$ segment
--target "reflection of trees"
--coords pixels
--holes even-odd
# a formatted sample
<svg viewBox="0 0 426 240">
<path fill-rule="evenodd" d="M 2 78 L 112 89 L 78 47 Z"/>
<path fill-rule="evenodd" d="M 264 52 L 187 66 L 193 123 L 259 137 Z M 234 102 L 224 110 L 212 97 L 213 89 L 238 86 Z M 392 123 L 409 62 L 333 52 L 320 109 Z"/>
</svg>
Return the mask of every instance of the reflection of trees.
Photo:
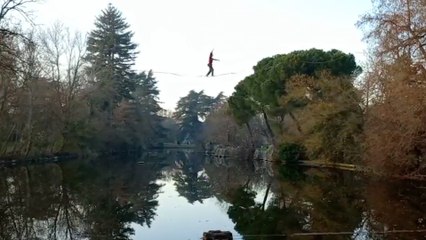
<svg viewBox="0 0 426 240">
<path fill-rule="evenodd" d="M 181 170 L 174 173 L 173 178 L 175 182 L 176 188 L 179 194 L 187 199 L 189 203 L 193 203 L 197 201 L 201 203 L 206 199 L 212 197 L 213 195 L 208 177 L 204 173 L 200 174 L 198 173 L 202 171 L 203 158 L 201 155 L 194 153 L 186 153 L 182 152 L 178 155 L 179 158 Z"/>
<path fill-rule="evenodd" d="M 297 220 L 301 219 L 299 213 L 290 208 L 280 208 L 276 199 L 272 199 L 268 207 L 266 209 L 264 204 L 256 203 L 254 199 L 256 195 L 256 192 L 244 187 L 241 187 L 235 191 L 232 202 L 232 206 L 228 210 L 228 214 L 235 224 L 235 229 L 244 235 L 263 235 L 284 233 L 280 226 L 284 226 L 288 229 L 300 229 L 303 225 Z M 264 239 L 269 239 L 266 236 Z M 275 237 L 270 239 L 276 239 Z"/>
<path fill-rule="evenodd" d="M 306 230 L 312 232 L 319 232 L 328 231 L 332 232 L 347 231 L 352 231 L 357 228 L 362 220 L 363 200 L 361 197 L 361 187 L 364 183 L 351 173 L 341 172 L 331 172 L 326 171 L 318 172 L 308 173 L 304 182 L 293 183 L 294 191 L 294 195 L 288 197 L 296 197 L 297 201 L 305 202 L 311 204 L 308 210 L 309 224 L 305 226 Z M 283 186 L 283 190 L 288 189 Z"/>
<path fill-rule="evenodd" d="M 371 180 L 367 186 L 364 193 L 369 211 L 368 210 L 369 221 L 368 226 L 374 231 L 384 231 L 384 229 L 393 230 L 422 230 L 426 229 L 426 192 L 425 190 L 426 184 L 417 182 L 408 182 L 386 181 Z M 425 232 L 421 233 L 410 233 L 389 235 L 384 239 L 423 239 Z"/>
<path fill-rule="evenodd" d="M 83 213 L 81 209 L 78 208 L 78 200 L 73 198 L 75 197 L 69 190 L 65 185 L 64 187 L 60 188 L 58 194 L 58 200 L 59 200 L 56 204 L 52 204 L 52 208 L 54 209 L 55 213 L 53 220 L 48 224 L 50 228 L 49 231 L 49 239 L 74 239 L 78 238 L 79 233 L 83 231 L 84 227 L 84 224 L 81 217 Z"/>
<path fill-rule="evenodd" d="M 93 208 L 88 211 L 88 216 L 87 220 L 90 225 L 88 232 L 90 239 L 98 240 L 105 239 L 110 239 L 125 240 L 130 239 L 130 235 L 134 233 L 134 230 L 130 227 L 130 223 L 135 219 L 135 213 L 131 209 L 131 204 L 122 205 L 113 199 L 109 197 L 105 197 L 100 199 L 101 200 L 94 205 L 93 204 Z"/>
<path fill-rule="evenodd" d="M 232 204 L 228 209 L 228 215 L 235 224 L 235 229 L 243 235 L 271 234 L 275 234 L 279 232 L 276 226 L 283 221 L 282 214 L 291 214 L 285 209 L 280 209 L 278 203 L 272 195 L 272 180 L 266 170 L 265 162 L 259 162 L 253 163 L 242 158 L 212 158 L 205 167 L 212 184 L 216 197 Z M 259 203 L 254 200 L 260 191 L 264 192 Z M 292 224 L 294 218 L 289 217 L 289 221 L 286 225 Z"/>
<path fill-rule="evenodd" d="M 61 174 L 61 170 L 56 164 L 52 164 L 42 167 L 24 167 L 12 169 L 4 171 L 0 174 L 2 183 L 0 187 L 0 200 L 2 203 L 0 206 L 0 232 L 1 239 L 31 239 L 36 236 L 51 239 L 76 239 L 76 235 L 83 230 L 83 226 L 80 216 L 82 211 L 78 209 L 74 194 L 70 193 L 68 187 L 62 184 L 64 180 Z"/>
<path fill-rule="evenodd" d="M 149 228 L 156 215 L 155 211 L 158 205 L 158 201 L 156 199 L 159 189 L 162 186 L 154 183 L 149 183 L 146 187 L 143 192 L 138 192 L 133 198 L 132 196 L 131 202 L 133 202 L 133 208 L 136 215 L 135 222 L 142 226 L 146 224 Z"/>
<path fill-rule="evenodd" d="M 33 231 L 32 227 L 27 219 L 20 217 L 25 214 L 26 209 L 25 206 L 30 204 L 25 201 L 26 193 L 29 187 L 25 181 L 18 182 L 11 176 L 16 175 L 23 179 L 25 178 L 25 171 L 22 170 L 24 169 L 14 170 L 13 174 L 7 174 L 1 171 L 0 194 L 1 198 L 0 201 L 0 239 L 9 239 L 13 238 L 20 239 L 24 238 L 29 234 L 27 233 Z"/>
<path fill-rule="evenodd" d="M 0 239 L 80 239 L 86 236 L 92 239 L 129 239 L 134 230 L 129 225 L 133 222 L 149 226 L 155 217 L 155 211 L 158 205 L 157 195 L 160 185 L 153 183 L 157 179 L 158 165 L 137 167 L 132 162 L 124 163 L 104 161 L 98 165 L 89 165 L 78 162 L 70 162 L 62 165 L 52 164 L 37 166 L 21 167 L 0 170 Z"/>
<path fill-rule="evenodd" d="M 304 232 L 353 232 L 353 236 L 341 235 L 327 236 L 323 239 L 345 239 L 359 237 L 355 239 L 420 239 L 425 233 L 388 234 L 384 237 L 380 232 L 387 230 L 417 230 L 426 228 L 425 213 L 425 195 L 417 183 L 411 186 L 406 183 L 386 181 L 386 183 L 375 181 L 366 182 L 364 177 L 360 177 L 348 172 L 319 171 L 310 169 L 304 173 L 286 172 L 285 179 L 280 181 L 273 181 L 271 189 L 273 194 L 266 207 L 264 203 L 255 202 L 255 196 L 259 193 L 248 185 L 243 185 L 233 191 L 229 199 L 232 205 L 228 210 L 228 215 L 236 224 L 235 229 L 243 235 L 290 234 Z M 266 235 L 263 239 L 269 239 Z"/>
<path fill-rule="evenodd" d="M 98 176 L 87 185 L 88 202 L 90 207 L 86 221 L 91 227 L 88 233 L 91 239 L 130 239 L 130 235 L 135 231 L 130 227 L 130 222 L 135 222 L 141 225 L 145 225 L 149 226 L 155 217 L 155 211 L 158 205 L 157 194 L 161 186 L 153 182 L 158 178 L 160 165 L 150 164 L 150 158 L 140 159 L 146 163 L 144 166 L 136 167 L 134 163 L 130 162 L 124 164 L 119 160 L 102 162 L 95 166 L 96 171 Z"/>
<path fill-rule="evenodd" d="M 255 203 L 254 198 L 257 193 L 248 187 L 242 187 L 238 189 L 232 197 L 231 201 L 232 205 L 228 211 L 229 216 L 236 224 L 236 228 L 242 235 L 259 234 L 289 234 L 298 232 L 353 231 L 359 226 L 362 220 L 363 203 L 360 192 L 361 182 L 349 176 L 336 174 L 319 174 L 315 173 L 304 176 L 302 181 L 285 181 L 273 182 L 271 189 L 273 196 L 265 208 L 265 202 L 261 203 Z M 337 236 L 332 239 L 346 239 L 348 236 Z"/>
<path fill-rule="evenodd" d="M 351 174 L 347 173 L 309 170 L 307 174 L 303 177 L 304 181 L 283 182 L 280 187 L 281 197 L 290 207 L 294 207 L 295 211 L 304 212 L 303 216 L 307 221 L 299 231 L 316 232 L 351 232 L 358 228 L 362 220 L 363 205 L 364 201 L 361 197 L 361 188 L 364 183 Z M 347 239 L 347 236 L 335 236 L 335 239 Z"/>
<path fill-rule="evenodd" d="M 254 164 L 242 158 L 218 158 L 212 157 L 205 165 L 205 170 L 210 179 L 210 182 L 217 198 L 229 202 L 234 191 L 239 188 L 243 186 L 251 186 L 255 188 L 258 188 L 265 185 L 265 175 L 257 173 Z M 259 172 L 264 169 L 259 168 Z"/>
<path fill-rule="evenodd" d="M 165 164 L 178 160 L 176 164 L 182 168 L 173 175 L 178 192 L 192 203 L 211 197 L 213 193 L 222 201 L 231 203 L 227 213 L 234 222 L 236 230 L 242 235 L 253 234 L 289 234 L 297 232 L 306 232 L 343 231 L 356 232 L 362 226 L 370 239 L 384 239 L 381 235 L 375 235 L 370 231 L 379 231 L 397 229 L 425 229 L 426 196 L 423 185 L 398 182 L 365 181 L 353 174 L 313 170 L 296 173 L 287 171 L 284 180 L 273 179 L 257 176 L 254 168 L 246 160 L 224 159 L 220 162 L 211 162 L 203 168 L 203 158 L 194 154 L 176 153 L 176 157 L 162 162 L 162 155 L 148 156 L 141 160 L 145 163 L 137 166 L 131 162 L 113 161 L 105 161 L 90 165 L 75 161 L 59 165 L 55 164 L 0 169 L 0 239 L 81 239 L 85 237 L 91 239 L 129 239 L 133 232 L 130 223 L 134 222 L 149 227 L 156 216 L 156 210 L 158 205 L 157 196 L 161 186 L 155 182 Z M 424 233 L 389 235 L 385 239 L 420 239 Z M 344 239 L 349 236 L 333 236 L 333 239 Z M 271 191 L 265 191 L 269 186 Z"/>
<path fill-rule="evenodd" d="M 183 171 L 176 172 L 173 179 L 175 180 L 176 188 L 179 194 L 187 199 L 189 203 L 193 203 L 198 201 L 202 204 L 203 200 L 209 198 L 213 196 L 210 183 L 209 184 L 208 178 L 204 175 L 197 176 L 197 172 L 192 172 L 188 169 L 184 169 Z"/>
</svg>

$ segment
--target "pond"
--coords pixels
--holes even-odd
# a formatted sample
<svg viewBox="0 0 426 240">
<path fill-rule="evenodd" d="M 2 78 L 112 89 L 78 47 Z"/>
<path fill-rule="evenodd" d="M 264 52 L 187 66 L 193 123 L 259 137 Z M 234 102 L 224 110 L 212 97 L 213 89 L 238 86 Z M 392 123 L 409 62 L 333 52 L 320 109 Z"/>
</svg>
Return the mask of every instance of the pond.
<svg viewBox="0 0 426 240">
<path fill-rule="evenodd" d="M 426 184 L 421 182 L 406 182 L 377 179 L 348 172 L 320 169 L 274 168 L 267 162 L 206 157 L 199 153 L 190 151 L 160 151 L 147 153 L 139 159 L 125 159 L 118 157 L 90 160 L 70 160 L 65 162 L 4 168 L 0 168 L 0 239 L 136 239 L 200 239 L 205 231 L 220 230 L 232 232 L 234 239 L 426 239 Z"/>
</svg>

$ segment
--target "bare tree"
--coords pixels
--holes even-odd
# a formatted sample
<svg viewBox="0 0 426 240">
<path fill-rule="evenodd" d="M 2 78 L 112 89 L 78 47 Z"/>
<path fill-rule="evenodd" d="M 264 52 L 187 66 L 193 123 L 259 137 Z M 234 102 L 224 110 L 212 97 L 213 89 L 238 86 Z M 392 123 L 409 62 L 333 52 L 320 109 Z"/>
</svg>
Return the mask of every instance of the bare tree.
<svg viewBox="0 0 426 240">
<path fill-rule="evenodd" d="M 421 177 L 426 175 L 425 149 L 426 143 L 426 99 L 425 95 L 426 83 L 426 0 L 373 0 L 374 11 L 363 16 L 357 25 L 366 28 L 366 39 L 372 43 L 373 52 L 369 67 L 364 80 L 364 92 L 367 103 L 364 131 L 365 139 L 365 158 L 367 163 L 381 171 L 386 171 L 390 173 Z"/>
<path fill-rule="evenodd" d="M 49 28 L 41 32 L 39 37 L 43 59 L 45 66 L 44 73 L 49 80 L 54 83 L 58 98 L 57 104 L 59 104 L 63 112 L 64 113 L 68 113 L 63 117 L 67 118 L 72 104 L 71 103 L 75 98 L 78 92 L 81 88 L 83 84 L 83 77 L 82 70 L 84 62 L 82 60 L 85 53 L 85 39 L 79 32 L 71 33 L 70 30 L 61 23 L 57 22 Z"/>
<path fill-rule="evenodd" d="M 0 147 L 0 152 L 5 153 L 8 147 L 7 143 L 14 134 L 18 125 L 13 121 L 8 121 L 11 119 L 9 115 L 14 112 L 13 105 L 17 98 L 16 98 L 18 75 L 23 73 L 18 73 L 19 61 L 23 62 L 19 55 L 19 40 L 24 40 L 28 43 L 30 43 L 29 38 L 17 30 L 17 26 L 12 26 L 17 22 L 11 23 L 12 16 L 14 20 L 21 18 L 24 18 L 24 20 L 32 23 L 30 11 L 26 8 L 29 4 L 38 2 L 38 0 L 1 0 L 0 3 L 0 119 L 4 128 L 5 129 L 9 129 L 5 132 L 0 129 L 0 134 L 3 136 L 0 140 L 2 143 Z"/>
<path fill-rule="evenodd" d="M 357 25 L 363 27 L 367 30 L 366 38 L 374 45 L 377 56 L 387 61 L 391 61 L 404 56 L 408 56 L 424 75 L 426 72 L 426 1 L 422 0 L 373 0 L 375 10 L 371 13 L 364 15 Z"/>
<path fill-rule="evenodd" d="M 20 53 L 22 57 L 20 63 L 20 68 L 21 76 L 20 78 L 22 86 L 22 97 L 27 99 L 21 103 L 25 106 L 24 110 L 26 118 L 25 128 L 24 129 L 25 134 L 24 142 L 25 140 L 25 145 L 23 149 L 24 155 L 27 156 L 30 152 L 32 147 L 33 137 L 33 117 L 34 113 L 33 109 L 34 105 L 34 92 L 35 82 L 39 79 L 40 75 L 41 67 L 38 59 L 36 45 L 32 41 L 27 44 L 23 43 Z"/>
</svg>

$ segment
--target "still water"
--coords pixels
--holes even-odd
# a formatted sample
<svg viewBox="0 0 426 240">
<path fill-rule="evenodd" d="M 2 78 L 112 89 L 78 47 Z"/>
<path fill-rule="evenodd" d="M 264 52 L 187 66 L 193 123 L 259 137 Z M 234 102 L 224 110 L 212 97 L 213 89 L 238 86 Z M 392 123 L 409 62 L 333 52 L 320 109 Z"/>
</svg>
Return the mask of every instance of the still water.
<svg viewBox="0 0 426 240">
<path fill-rule="evenodd" d="M 214 159 L 189 151 L 163 151 L 148 153 L 138 159 L 128 159 L 118 158 L 72 161 L 42 165 L 22 166 L 0 169 L 0 239 L 56 239 L 60 240 L 75 239 L 200 239 L 207 230 L 222 230 L 231 231 L 235 239 L 426 239 L 426 184 L 419 182 L 386 181 L 345 172 L 313 169 L 296 169 L 274 168 L 267 162 L 255 162 L 242 159 Z"/>
</svg>

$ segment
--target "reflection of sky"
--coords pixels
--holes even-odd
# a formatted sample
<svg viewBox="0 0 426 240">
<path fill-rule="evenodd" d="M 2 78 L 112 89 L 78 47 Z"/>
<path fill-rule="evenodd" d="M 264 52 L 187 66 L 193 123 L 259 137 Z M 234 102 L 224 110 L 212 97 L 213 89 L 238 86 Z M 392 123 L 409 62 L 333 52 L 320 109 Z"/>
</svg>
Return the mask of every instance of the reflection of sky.
<svg viewBox="0 0 426 240">
<path fill-rule="evenodd" d="M 222 204 L 214 197 L 204 200 L 202 204 L 198 202 L 191 204 L 183 197 L 180 197 L 172 180 L 158 182 L 165 185 L 160 190 L 158 199 L 159 205 L 156 211 L 156 216 L 151 225 L 151 228 L 141 226 L 136 224 L 131 224 L 135 231 L 133 239 L 137 240 L 146 239 L 177 239 L 182 240 L 195 239 L 199 240 L 205 231 L 214 230 L 231 231 L 234 237 L 239 237 L 234 228 L 234 224 L 229 218 Z"/>
<path fill-rule="evenodd" d="M 266 191 L 266 187 L 261 187 L 263 188 L 254 189 L 256 190 L 256 194 L 255 199 L 254 199 L 257 204 L 261 204 L 263 203 Z M 270 201 L 274 196 L 274 195 L 271 190 L 270 190 L 268 194 L 267 202 L 266 203 L 266 208 L 271 203 Z"/>
</svg>

